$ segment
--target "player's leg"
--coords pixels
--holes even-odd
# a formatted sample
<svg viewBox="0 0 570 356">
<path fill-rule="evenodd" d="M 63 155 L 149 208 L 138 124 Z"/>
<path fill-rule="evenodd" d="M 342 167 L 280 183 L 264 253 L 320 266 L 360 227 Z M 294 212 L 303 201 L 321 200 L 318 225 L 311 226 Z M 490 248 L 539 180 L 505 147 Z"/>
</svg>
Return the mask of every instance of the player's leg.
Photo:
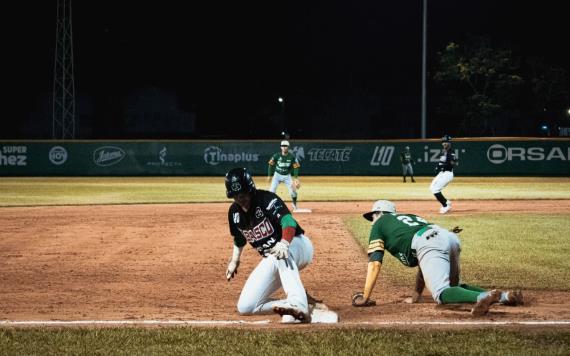
<svg viewBox="0 0 570 356">
<path fill-rule="evenodd" d="M 244 315 L 253 314 L 268 314 L 273 312 L 272 308 L 275 301 L 269 297 L 281 287 L 281 283 L 277 267 L 275 263 L 275 258 L 271 256 L 272 260 L 268 257 L 262 259 L 255 269 L 252 271 L 245 284 L 240 295 L 237 306 L 239 313 Z"/>
<path fill-rule="evenodd" d="M 279 175 L 278 173 L 274 173 L 271 183 L 271 185 L 269 189 L 269 191 L 275 193 L 279 184 Z"/>
<path fill-rule="evenodd" d="M 293 209 L 297 209 L 297 197 L 298 197 L 296 189 L 293 183 L 293 180 L 290 174 L 289 176 L 285 176 L 283 181 L 287 188 L 291 197 L 292 201 Z"/>
<path fill-rule="evenodd" d="M 404 184 L 406 182 L 407 166 L 406 164 L 402 164 L 402 170 L 403 180 Z"/>
<path fill-rule="evenodd" d="M 445 198 L 441 193 L 441 192 L 443 188 L 443 172 L 441 172 L 437 174 L 432 181 L 430 186 L 430 190 L 443 207 L 445 207 L 447 202 Z"/>
<path fill-rule="evenodd" d="M 456 236 L 448 231 L 439 227 L 435 226 L 433 230 L 428 230 L 420 236 L 415 236 L 411 247 L 416 250 L 420 267 L 422 271 L 426 285 L 431 292 L 433 298 L 436 302 L 445 304 L 450 303 L 473 303 L 477 301 L 481 293 L 465 289 L 457 286 L 451 288 L 450 281 L 450 251 L 452 247 L 456 242 Z"/>
<path fill-rule="evenodd" d="M 300 277 L 299 270 L 301 270 L 310 264 L 313 258 L 313 246 L 309 238 L 303 235 L 298 235 L 293 238 L 289 250 L 289 259 L 278 261 L 278 266 L 279 274 L 283 288 L 287 297 L 285 300 L 277 301 L 274 305 L 274 311 L 282 315 L 293 315 L 296 319 L 307 322 L 310 321 L 310 313 L 307 294 Z"/>
<path fill-rule="evenodd" d="M 411 163 L 408 164 L 409 170 L 409 175 L 410 173 L 412 183 L 415 183 L 413 168 Z"/>
</svg>

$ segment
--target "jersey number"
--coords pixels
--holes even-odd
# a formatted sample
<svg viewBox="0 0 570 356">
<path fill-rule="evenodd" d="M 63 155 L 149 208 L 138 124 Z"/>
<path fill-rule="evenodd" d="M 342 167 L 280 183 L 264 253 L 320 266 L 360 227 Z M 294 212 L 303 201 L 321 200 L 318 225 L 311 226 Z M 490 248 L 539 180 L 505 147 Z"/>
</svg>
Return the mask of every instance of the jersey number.
<svg viewBox="0 0 570 356">
<path fill-rule="evenodd" d="M 417 222 L 415 220 L 414 222 L 412 217 L 404 215 L 401 215 L 397 216 L 397 219 L 402 222 L 409 226 L 416 226 L 421 225 Z M 427 221 L 420 217 L 415 217 L 416 220 L 422 223 L 427 224 Z"/>
</svg>

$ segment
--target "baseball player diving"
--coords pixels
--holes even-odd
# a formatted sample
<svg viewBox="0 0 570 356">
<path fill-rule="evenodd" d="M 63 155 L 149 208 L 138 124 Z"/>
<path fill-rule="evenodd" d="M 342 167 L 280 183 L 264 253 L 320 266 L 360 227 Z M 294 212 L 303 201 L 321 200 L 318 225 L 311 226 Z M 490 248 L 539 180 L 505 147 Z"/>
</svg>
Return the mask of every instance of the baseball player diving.
<svg viewBox="0 0 570 356">
<path fill-rule="evenodd" d="M 268 163 L 268 181 L 272 176 L 271 185 L 269 191 L 275 193 L 279 184 L 283 182 L 286 186 L 292 199 L 293 212 L 297 209 L 298 188 L 300 188 L 300 183 L 298 176 L 300 166 L 299 162 L 294 154 L 289 152 L 289 143 L 286 139 L 281 142 L 281 151 L 272 156 Z M 292 179 L 291 173 L 294 175 Z"/>
<path fill-rule="evenodd" d="M 460 240 L 456 234 L 413 214 L 397 214 L 395 203 L 385 200 L 378 200 L 373 205 L 371 211 L 363 214 L 364 218 L 372 222 L 372 226 L 369 239 L 368 253 L 369 259 L 364 291 L 352 295 L 352 305 L 356 307 L 364 307 L 376 305 L 375 301 L 370 299 L 375 284 L 380 271 L 386 249 L 405 266 L 412 267 L 418 266 L 415 290 L 410 302 L 418 302 L 425 286 L 429 289 L 433 298 L 438 304 L 461 303 L 475 303 L 471 311 L 472 316 L 480 316 L 486 314 L 492 304 L 497 303 L 514 306 L 524 303 L 521 291 L 503 291 L 496 289 L 490 291 L 459 282 L 460 268 L 459 257 L 461 249 Z M 461 231 L 457 227 L 454 231 Z"/>
<path fill-rule="evenodd" d="M 453 168 L 457 165 L 457 159 L 454 153 L 451 152 L 451 138 L 448 134 L 442 137 L 442 146 L 443 148 L 436 168 L 437 176 L 431 181 L 430 190 L 442 206 L 439 211 L 442 215 L 446 213 L 451 209 L 451 202 L 445 198 L 441 192 L 454 178 Z"/>
<path fill-rule="evenodd" d="M 307 324 L 311 319 L 306 291 L 301 280 L 299 271 L 309 265 L 313 258 L 313 246 L 301 227 L 295 220 L 286 205 L 275 193 L 257 189 L 249 172 L 244 168 L 234 168 L 225 175 L 226 196 L 235 199 L 228 212 L 230 233 L 233 237 L 233 253 L 226 272 L 226 277 L 229 282 L 237 273 L 243 248 L 247 242 L 262 256 L 262 260 L 249 276 L 243 288 L 237 304 L 238 311 L 241 315 L 276 313 L 280 315 L 286 320 L 285 316 Z M 277 300 L 270 298 L 282 286 L 287 299 Z"/>
</svg>

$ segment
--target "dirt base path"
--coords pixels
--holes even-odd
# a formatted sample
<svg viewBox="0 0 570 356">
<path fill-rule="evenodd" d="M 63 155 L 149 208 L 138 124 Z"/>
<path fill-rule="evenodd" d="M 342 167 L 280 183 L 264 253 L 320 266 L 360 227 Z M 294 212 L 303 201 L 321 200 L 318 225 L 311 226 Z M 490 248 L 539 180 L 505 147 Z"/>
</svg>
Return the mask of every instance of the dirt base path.
<svg viewBox="0 0 570 356">
<path fill-rule="evenodd" d="M 246 278 L 261 258 L 251 248 L 246 248 L 237 278 L 228 284 L 224 275 L 232 245 L 226 224 L 228 203 L 205 204 L 82 206 L 0 208 L 0 320 L 134 320 L 157 319 L 192 320 L 280 320 L 274 315 L 246 317 L 237 314 L 235 305 Z M 410 306 L 401 302 L 412 290 L 383 286 L 374 292 L 379 306 L 357 309 L 350 306 L 350 295 L 362 288 L 366 267 L 366 256 L 343 225 L 342 215 L 366 212 L 372 204 L 360 202 L 307 203 L 302 206 L 313 209 L 313 213 L 296 215 L 315 245 L 315 262 L 301 274 L 309 293 L 321 299 L 346 322 L 471 320 L 468 306 L 436 306 L 432 301 Z M 541 320 L 570 320 L 570 292 L 525 291 L 528 303 L 521 307 L 496 306 L 483 320 L 510 321 Z M 569 213 L 570 201 L 544 200 L 530 203 L 523 201 L 459 201 L 454 203 L 454 214 L 495 211 Z M 398 201 L 399 209 L 427 216 L 434 215 L 438 208 L 435 202 Z"/>
</svg>

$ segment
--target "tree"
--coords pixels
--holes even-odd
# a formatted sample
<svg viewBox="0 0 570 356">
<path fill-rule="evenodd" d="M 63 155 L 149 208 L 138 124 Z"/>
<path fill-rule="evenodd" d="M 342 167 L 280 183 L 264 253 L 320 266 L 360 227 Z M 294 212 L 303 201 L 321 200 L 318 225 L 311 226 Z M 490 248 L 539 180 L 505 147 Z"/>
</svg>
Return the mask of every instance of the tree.
<svg viewBox="0 0 570 356">
<path fill-rule="evenodd" d="M 469 135 L 474 133 L 482 135 L 495 134 L 497 124 L 501 117 L 505 115 L 509 108 L 514 106 L 517 92 L 523 82 L 522 76 L 518 74 L 518 64 L 512 57 L 511 51 L 507 49 L 496 49 L 491 47 L 488 40 L 481 38 L 476 38 L 468 41 L 463 45 L 452 42 L 448 44 L 444 50 L 438 53 L 438 67 L 433 77 L 436 83 L 442 86 L 446 92 L 443 105 L 438 108 L 438 113 L 460 119 L 460 134 Z"/>
</svg>

